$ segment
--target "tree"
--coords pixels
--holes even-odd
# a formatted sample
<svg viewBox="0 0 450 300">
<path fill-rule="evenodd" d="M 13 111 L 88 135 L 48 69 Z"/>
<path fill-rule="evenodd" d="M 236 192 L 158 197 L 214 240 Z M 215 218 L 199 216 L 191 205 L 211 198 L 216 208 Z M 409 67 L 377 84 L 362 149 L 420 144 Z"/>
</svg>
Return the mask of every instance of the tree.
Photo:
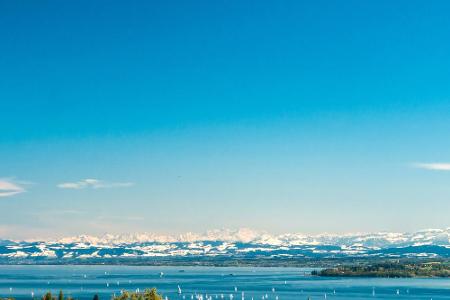
<svg viewBox="0 0 450 300">
<path fill-rule="evenodd" d="M 42 300 L 54 300 L 56 299 L 52 296 L 51 292 L 47 292 L 43 297 Z"/>
<path fill-rule="evenodd" d="M 149 290 L 147 289 L 144 294 L 144 299 L 147 300 L 162 300 L 162 296 L 158 294 L 156 288 L 153 288 Z"/>
<path fill-rule="evenodd" d="M 58 296 L 58 300 L 64 300 L 64 296 L 62 291 L 61 289 Z"/>
<path fill-rule="evenodd" d="M 163 299 L 161 295 L 159 294 L 155 288 L 151 288 L 153 289 L 147 289 L 142 293 L 135 292 L 131 292 L 124 290 L 121 291 L 121 295 L 116 297 L 115 293 L 111 298 L 111 300 L 161 300 Z M 94 298 L 93 300 L 99 300 L 95 298 Z"/>
<path fill-rule="evenodd" d="M 139 294 L 135 292 L 130 295 L 130 300 L 138 300 L 139 295 L 137 295 Z"/>
<path fill-rule="evenodd" d="M 129 299 L 130 293 L 127 291 L 122 291 L 122 293 L 120 297 L 118 299 L 122 300 L 126 300 Z"/>
<path fill-rule="evenodd" d="M 98 294 L 95 294 L 93 298 L 93 300 L 99 300 L 99 298 Z"/>
</svg>

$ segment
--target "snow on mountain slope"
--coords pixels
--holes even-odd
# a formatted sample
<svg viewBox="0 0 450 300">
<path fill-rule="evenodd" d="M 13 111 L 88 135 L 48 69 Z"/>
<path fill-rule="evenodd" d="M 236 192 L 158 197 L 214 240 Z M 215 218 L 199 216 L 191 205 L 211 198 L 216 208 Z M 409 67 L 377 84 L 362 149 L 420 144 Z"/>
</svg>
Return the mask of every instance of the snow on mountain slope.
<svg viewBox="0 0 450 300">
<path fill-rule="evenodd" d="M 188 233 L 177 236 L 159 235 L 148 233 L 121 235 L 113 235 L 109 234 L 99 237 L 83 235 L 65 238 L 55 241 L 62 244 L 79 243 L 85 243 L 95 245 L 115 245 L 152 242 L 164 243 L 187 242 L 210 241 L 235 242 L 280 246 L 311 245 L 344 245 L 348 246 L 356 244 L 361 244 L 367 247 L 376 247 L 418 245 L 450 245 L 450 228 L 444 229 L 433 229 L 423 230 L 411 233 L 394 233 L 390 232 L 368 233 L 345 234 L 341 235 L 335 234 L 306 235 L 302 234 L 289 234 L 273 235 L 266 232 L 260 232 L 244 228 L 245 229 L 231 230 L 227 229 L 221 230 L 212 230 L 202 234 Z"/>
<path fill-rule="evenodd" d="M 124 235 L 113 235 L 109 234 L 99 237 L 84 235 L 51 241 L 12 241 L 2 240 L 0 244 L 0 262 L 31 260 L 35 261 L 50 259 L 64 261 L 73 260 L 128 258 L 189 257 L 225 257 L 256 258 L 260 257 L 273 258 L 283 258 L 290 257 L 305 258 L 309 257 L 320 258 L 358 256 L 363 257 L 450 257 L 450 228 L 445 229 L 432 229 L 409 233 L 392 233 L 386 232 L 336 235 L 332 234 L 309 235 L 297 234 L 289 234 L 275 235 L 264 232 L 259 232 L 248 229 L 230 230 L 214 230 L 201 234 L 188 233 L 178 236 L 167 236 L 148 233 Z"/>
</svg>

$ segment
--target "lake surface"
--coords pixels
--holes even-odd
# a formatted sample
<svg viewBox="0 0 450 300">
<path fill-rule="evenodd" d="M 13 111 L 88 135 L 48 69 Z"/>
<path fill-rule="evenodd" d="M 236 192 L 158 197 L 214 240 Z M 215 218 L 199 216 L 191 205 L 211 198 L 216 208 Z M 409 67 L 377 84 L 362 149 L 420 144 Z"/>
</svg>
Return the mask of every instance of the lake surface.
<svg viewBox="0 0 450 300">
<path fill-rule="evenodd" d="M 115 266 L 0 266 L 0 298 L 12 296 L 18 299 L 31 299 L 33 292 L 35 297 L 41 297 L 47 290 L 56 293 L 61 289 L 68 295 L 81 299 L 91 299 L 96 292 L 103 299 L 109 300 L 112 294 L 118 295 L 122 289 L 133 290 L 155 287 L 171 300 L 191 299 L 191 295 L 202 294 L 205 300 L 206 293 L 216 299 L 230 300 L 230 294 L 236 300 L 242 300 L 242 292 L 246 300 L 261 299 L 267 295 L 267 299 L 291 300 L 296 299 L 357 299 L 450 299 L 450 279 L 396 279 L 374 278 L 324 278 L 307 276 L 311 269 L 288 268 L 227 268 L 205 267 L 149 267 Z M 183 292 L 178 294 L 178 284 Z"/>
</svg>

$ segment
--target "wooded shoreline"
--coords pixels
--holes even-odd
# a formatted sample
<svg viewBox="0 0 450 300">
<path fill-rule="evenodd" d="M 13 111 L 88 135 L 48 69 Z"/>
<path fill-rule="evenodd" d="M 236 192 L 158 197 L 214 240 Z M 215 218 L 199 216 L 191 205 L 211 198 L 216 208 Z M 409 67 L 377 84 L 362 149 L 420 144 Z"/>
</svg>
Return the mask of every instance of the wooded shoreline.
<svg viewBox="0 0 450 300">
<path fill-rule="evenodd" d="M 435 261 L 437 262 L 425 262 L 421 263 L 417 262 L 413 263 L 402 263 L 400 262 L 396 263 L 390 262 L 362 265 L 343 265 L 312 272 L 312 275 L 328 277 L 381 277 L 394 278 L 433 277 L 438 277 L 445 278 L 450 277 L 450 264 L 447 262 Z"/>
</svg>

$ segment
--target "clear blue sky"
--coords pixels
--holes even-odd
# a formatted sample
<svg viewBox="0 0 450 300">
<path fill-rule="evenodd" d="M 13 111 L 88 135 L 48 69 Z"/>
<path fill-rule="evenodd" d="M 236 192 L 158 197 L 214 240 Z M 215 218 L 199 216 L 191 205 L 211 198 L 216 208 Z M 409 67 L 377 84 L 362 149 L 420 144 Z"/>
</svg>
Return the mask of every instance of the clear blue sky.
<svg viewBox="0 0 450 300">
<path fill-rule="evenodd" d="M 0 1 L 0 237 L 19 238 L 143 231 L 170 233 L 211 229 L 247 227 L 275 232 L 346 232 L 382 230 L 408 230 L 449 226 L 450 198 L 450 24 L 448 1 L 93 1 Z"/>
</svg>

